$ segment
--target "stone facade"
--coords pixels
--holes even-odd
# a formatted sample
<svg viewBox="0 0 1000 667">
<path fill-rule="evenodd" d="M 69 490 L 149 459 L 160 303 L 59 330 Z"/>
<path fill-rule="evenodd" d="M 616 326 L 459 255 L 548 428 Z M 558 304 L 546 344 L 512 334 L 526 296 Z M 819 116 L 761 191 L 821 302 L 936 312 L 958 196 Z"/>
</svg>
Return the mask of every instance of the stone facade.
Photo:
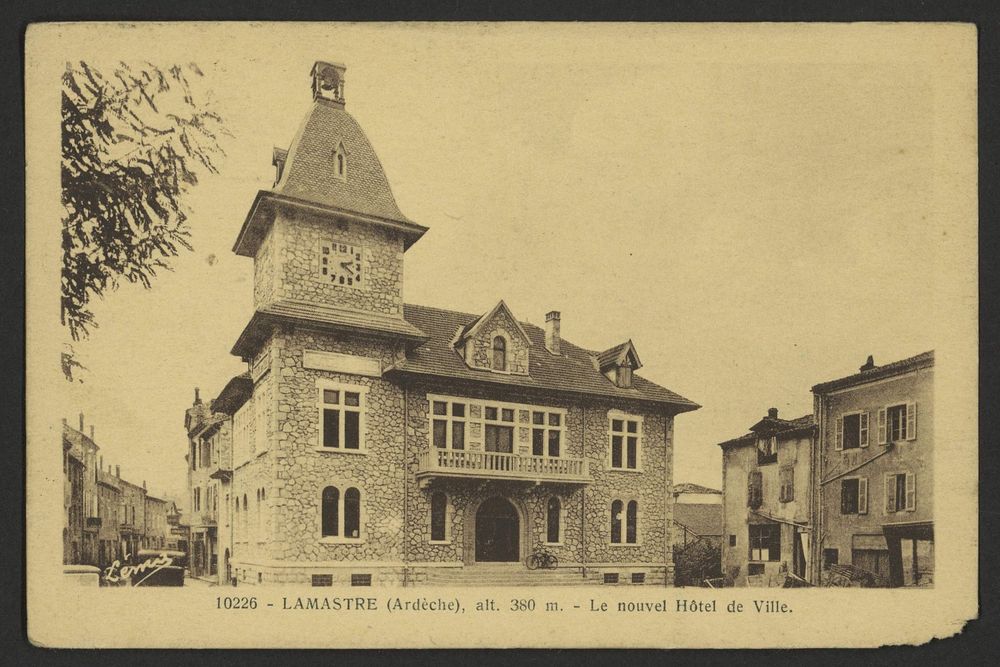
<svg viewBox="0 0 1000 667">
<path fill-rule="evenodd" d="M 567 344 L 559 348 L 558 331 L 528 334 L 503 302 L 480 319 L 453 320 L 428 348 L 429 335 L 403 316 L 403 252 L 426 231 L 398 213 L 377 159 L 357 170 L 368 141 L 356 138 L 346 174 L 329 180 L 338 134 L 357 124 L 339 107 L 331 113 L 318 98 L 291 148 L 277 190 L 260 193 L 269 203 L 254 209 L 237 242 L 237 253 L 254 257 L 254 300 L 257 311 L 236 349 L 248 366 L 253 395 L 226 420 L 233 439 L 232 485 L 219 525 L 231 525 L 232 558 L 225 566 L 238 584 L 391 585 L 429 582 L 443 573 L 492 566 L 522 569 L 540 542 L 559 559 L 560 568 L 583 581 L 668 584 L 673 581 L 670 545 L 673 416 L 699 406 L 647 381 L 641 389 L 606 379 L 596 363 L 597 355 Z M 400 369 L 416 355 L 458 365 L 448 373 L 408 374 Z M 354 279 L 332 281 L 329 259 L 337 253 Z M 494 341 L 503 338 L 504 368 L 494 368 Z M 295 309 L 266 309 L 275 302 L 294 303 Z M 440 419 L 441 395 L 452 411 Z M 621 462 L 628 441 L 629 465 Z M 201 483 L 192 468 L 192 486 Z"/>
<path fill-rule="evenodd" d="M 403 239 L 392 231 L 343 219 L 331 219 L 282 207 L 278 212 L 269 232 L 255 258 L 255 306 L 259 308 L 269 302 L 284 299 L 334 305 L 339 308 L 371 312 L 402 317 L 402 301 Z M 361 251 L 361 282 L 351 286 L 336 285 L 322 275 L 322 245 L 327 243 L 350 244 Z"/>
<path fill-rule="evenodd" d="M 475 368 L 498 370 L 520 375 L 528 374 L 529 364 L 530 343 L 525 337 L 505 306 L 501 304 L 493 313 L 462 341 L 466 363 Z M 494 369 L 494 341 L 499 336 L 505 343 L 506 368 Z"/>
</svg>

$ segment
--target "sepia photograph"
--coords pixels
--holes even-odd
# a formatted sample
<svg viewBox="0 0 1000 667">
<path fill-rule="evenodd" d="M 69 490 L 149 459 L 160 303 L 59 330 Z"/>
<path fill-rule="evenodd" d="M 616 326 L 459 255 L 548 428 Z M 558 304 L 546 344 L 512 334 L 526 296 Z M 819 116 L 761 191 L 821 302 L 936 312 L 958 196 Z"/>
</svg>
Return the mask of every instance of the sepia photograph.
<svg viewBox="0 0 1000 667">
<path fill-rule="evenodd" d="M 26 41 L 28 188 L 28 635 L 44 646 L 631 646 L 772 646 L 793 635 L 801 645 L 882 645 L 949 636 L 975 615 L 977 495 L 976 29 L 956 24 L 128 24 L 64 23 L 30 27 Z M 183 617 L 174 628 L 115 636 L 92 625 L 157 600 Z M 253 619 L 253 638 L 229 628 L 177 638 L 187 624 L 224 624 L 237 613 Z M 802 638 L 836 609 L 845 617 L 826 637 Z M 858 605 L 889 619 L 880 633 L 868 629 Z M 926 611 L 926 626 L 907 624 L 894 610 Z M 335 623 L 338 637 L 298 634 Z M 782 628 L 771 635 L 752 631 L 761 622 Z"/>
</svg>

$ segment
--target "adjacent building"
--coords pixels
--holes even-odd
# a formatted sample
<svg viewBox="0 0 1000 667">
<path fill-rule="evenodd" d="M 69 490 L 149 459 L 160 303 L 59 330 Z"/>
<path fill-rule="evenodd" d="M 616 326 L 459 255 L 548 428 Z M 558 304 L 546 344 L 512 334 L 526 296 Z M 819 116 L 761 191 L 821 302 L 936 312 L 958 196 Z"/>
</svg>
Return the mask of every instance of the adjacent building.
<svg viewBox="0 0 1000 667">
<path fill-rule="evenodd" d="M 379 160 L 357 121 L 345 109 L 344 66 L 319 62 L 312 68 L 312 103 L 289 149 L 274 149 L 275 186 L 256 195 L 233 250 L 254 260 L 254 311 L 233 349 L 249 370 L 207 407 L 197 402 L 187 413 L 189 478 L 195 517 L 220 500 L 232 526 L 231 557 L 225 567 L 239 584 L 306 582 L 317 586 L 434 583 L 528 576 L 524 563 L 540 547 L 557 554 L 561 567 L 531 573 L 555 581 L 671 584 L 673 419 L 699 405 L 638 375 L 641 361 L 631 340 L 592 351 L 562 339 L 560 312 L 547 312 L 543 328 L 519 319 L 503 301 L 475 314 L 403 302 L 403 264 L 406 251 L 427 231 L 399 211 Z M 227 461 L 204 452 L 207 431 L 218 417 L 232 437 L 231 488 L 207 500 L 210 475 Z M 218 554 L 220 539 L 209 523 L 192 521 L 192 539 Z"/>
<path fill-rule="evenodd" d="M 934 558 L 933 521 L 933 379 L 934 355 L 932 351 L 878 367 L 870 355 L 858 373 L 813 386 L 814 413 L 786 421 L 773 409 L 746 434 L 723 443 L 724 532 L 722 566 L 727 583 L 770 586 L 789 585 L 788 575 L 815 585 L 922 586 L 933 584 Z"/>
<path fill-rule="evenodd" d="M 934 355 L 932 351 L 878 367 L 870 356 L 856 374 L 815 385 L 812 389 L 819 428 L 819 455 L 816 468 L 817 522 L 820 528 L 814 548 L 814 558 L 821 559 L 829 583 L 829 573 L 837 564 L 849 564 L 876 575 L 879 586 L 931 585 L 934 571 L 933 492 L 933 456 L 934 434 L 933 392 Z"/>
<path fill-rule="evenodd" d="M 98 490 L 98 511 L 100 520 L 98 565 L 103 569 L 110 565 L 117 559 L 121 560 L 122 554 L 120 539 L 120 520 L 123 502 L 122 486 L 117 475 L 113 475 L 110 469 L 103 470 L 103 459 L 97 472 Z"/>
<path fill-rule="evenodd" d="M 145 498 L 145 530 L 143 540 L 143 544 L 146 549 L 153 549 L 166 548 L 169 531 L 167 520 L 168 502 L 147 494 Z"/>
<path fill-rule="evenodd" d="M 748 434 L 720 443 L 723 455 L 723 509 L 722 573 L 734 585 L 784 586 L 789 575 L 808 582 L 815 578 L 815 563 L 810 557 L 810 539 L 815 526 L 811 518 L 811 480 L 817 428 L 812 414 L 789 420 L 780 418 L 776 408 L 771 408 L 763 418 L 749 428 Z"/>
<path fill-rule="evenodd" d="M 105 467 L 94 437 L 94 425 L 89 426 L 89 433 L 84 433 L 84 414 L 79 414 L 79 428 L 70 427 L 64 418 L 62 433 L 64 480 L 64 503 L 63 564 L 91 565 L 104 569 L 117 560 L 127 563 L 143 548 L 158 548 L 166 546 L 171 530 L 167 520 L 168 508 L 166 502 L 148 495 L 145 481 L 137 485 L 122 479 L 119 465 Z"/>
</svg>

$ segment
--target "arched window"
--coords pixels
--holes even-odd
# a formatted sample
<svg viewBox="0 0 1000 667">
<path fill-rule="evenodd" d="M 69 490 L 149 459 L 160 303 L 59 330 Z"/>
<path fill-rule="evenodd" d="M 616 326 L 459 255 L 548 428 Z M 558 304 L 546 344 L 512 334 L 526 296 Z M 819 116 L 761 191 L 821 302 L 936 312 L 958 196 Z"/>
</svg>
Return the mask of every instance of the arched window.
<svg viewBox="0 0 1000 667">
<path fill-rule="evenodd" d="M 614 500 L 611 505 L 611 543 L 618 544 L 622 542 L 622 518 L 623 504 L 621 500 Z"/>
<path fill-rule="evenodd" d="M 323 537 L 338 535 L 339 498 L 339 490 L 335 487 L 331 486 L 325 488 L 322 493 L 322 507 L 321 512 L 322 534 Z"/>
<path fill-rule="evenodd" d="M 248 524 L 247 519 L 248 503 L 246 493 L 243 496 L 243 515 L 242 519 L 243 523 L 243 528 L 246 528 Z"/>
<path fill-rule="evenodd" d="M 351 487 L 345 492 L 344 501 L 344 536 L 350 538 L 360 538 L 360 492 L 357 488 Z"/>
<path fill-rule="evenodd" d="M 335 147 L 333 155 L 334 167 L 334 173 L 335 177 L 341 180 L 346 180 L 347 162 L 347 152 L 342 142 Z"/>
<path fill-rule="evenodd" d="M 447 496 L 442 492 L 439 491 L 432 494 L 430 512 L 431 536 L 431 541 L 445 541 L 447 538 L 446 522 L 447 506 Z"/>
<path fill-rule="evenodd" d="M 626 542 L 630 544 L 637 544 L 637 501 L 633 500 L 628 502 L 626 513 Z"/>
<path fill-rule="evenodd" d="M 550 543 L 556 543 L 560 542 L 561 503 L 557 497 L 553 496 L 548 500 L 546 516 L 546 540 Z"/>
<path fill-rule="evenodd" d="M 492 368 L 495 370 L 506 370 L 507 366 L 506 351 L 506 340 L 501 336 L 496 336 L 493 340 L 493 361 Z"/>
</svg>

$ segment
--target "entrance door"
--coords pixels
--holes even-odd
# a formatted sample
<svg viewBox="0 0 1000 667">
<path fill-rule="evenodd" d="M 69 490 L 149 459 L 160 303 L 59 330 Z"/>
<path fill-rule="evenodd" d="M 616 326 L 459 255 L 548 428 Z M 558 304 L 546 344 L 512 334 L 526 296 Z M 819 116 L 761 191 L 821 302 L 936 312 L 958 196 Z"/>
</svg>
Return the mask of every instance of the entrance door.
<svg viewBox="0 0 1000 667">
<path fill-rule="evenodd" d="M 516 511 L 510 502 L 502 498 L 496 497 L 483 501 L 476 514 L 476 546 L 475 553 L 477 562 L 519 562 L 519 519 Z"/>
</svg>

